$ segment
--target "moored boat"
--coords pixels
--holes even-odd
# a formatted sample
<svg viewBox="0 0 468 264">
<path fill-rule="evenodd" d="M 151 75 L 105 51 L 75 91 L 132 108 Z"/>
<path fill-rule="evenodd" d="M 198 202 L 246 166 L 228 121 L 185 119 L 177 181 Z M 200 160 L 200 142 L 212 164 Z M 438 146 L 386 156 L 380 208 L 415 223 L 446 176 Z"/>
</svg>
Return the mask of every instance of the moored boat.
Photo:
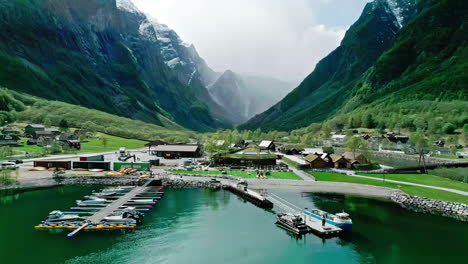
<svg viewBox="0 0 468 264">
<path fill-rule="evenodd" d="M 320 220 L 322 220 L 325 216 L 326 223 L 339 227 L 344 230 L 351 230 L 352 228 L 352 221 L 348 214 L 344 212 L 333 214 L 317 209 L 314 209 L 310 211 L 306 210 L 304 212 L 305 215 L 308 215 Z"/>
<path fill-rule="evenodd" d="M 83 218 L 78 215 L 72 214 L 66 214 L 58 210 L 53 210 L 55 211 L 50 212 L 48 216 L 44 221 L 45 222 L 54 222 L 71 221 L 82 220 Z"/>
<path fill-rule="evenodd" d="M 97 196 L 84 196 L 82 200 L 78 200 L 76 201 L 78 206 L 96 205 L 100 204 L 104 204 L 108 202 L 106 199 L 95 197 Z"/>
<path fill-rule="evenodd" d="M 281 227 L 289 231 L 298 235 L 300 235 L 308 232 L 308 227 L 305 225 L 303 220 L 301 216 L 288 213 L 279 213 L 281 214 L 277 214 L 277 221 L 276 223 Z"/>
</svg>

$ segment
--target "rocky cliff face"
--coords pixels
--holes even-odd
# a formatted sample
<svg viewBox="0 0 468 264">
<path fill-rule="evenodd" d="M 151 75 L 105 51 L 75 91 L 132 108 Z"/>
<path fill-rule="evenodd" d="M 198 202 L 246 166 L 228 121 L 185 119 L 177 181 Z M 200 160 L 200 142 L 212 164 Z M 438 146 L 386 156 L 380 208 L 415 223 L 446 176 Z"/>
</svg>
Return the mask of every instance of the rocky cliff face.
<svg viewBox="0 0 468 264">
<path fill-rule="evenodd" d="M 213 74 L 191 46 L 184 45 L 173 31 L 149 18 L 138 10 L 129 0 L 45 0 L 41 1 L 27 0 L 0 0 L 0 63 L 6 67 L 0 67 L 0 85 L 19 91 L 50 99 L 60 100 L 132 118 L 169 126 L 174 123 L 196 130 L 209 130 L 227 126 L 222 108 L 215 104 L 204 85 L 214 79 Z"/>
<path fill-rule="evenodd" d="M 417 0 L 375 0 L 366 5 L 358 21 L 353 24 L 347 32 L 339 47 L 317 64 L 315 70 L 294 90 L 278 103 L 263 113 L 254 117 L 241 127 L 249 129 L 261 128 L 265 130 L 288 130 L 303 127 L 313 122 L 320 122 L 333 115 L 351 94 L 352 87 L 363 73 L 367 71 L 382 53 L 391 46 L 396 35 L 402 27 L 406 25 L 417 13 Z"/>
</svg>

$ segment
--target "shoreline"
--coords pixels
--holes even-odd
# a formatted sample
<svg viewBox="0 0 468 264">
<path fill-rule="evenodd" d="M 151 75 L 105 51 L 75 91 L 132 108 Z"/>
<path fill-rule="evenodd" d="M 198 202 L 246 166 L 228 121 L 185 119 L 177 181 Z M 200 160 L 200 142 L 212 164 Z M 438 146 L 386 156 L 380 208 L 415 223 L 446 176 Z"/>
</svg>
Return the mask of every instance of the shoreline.
<svg viewBox="0 0 468 264">
<path fill-rule="evenodd" d="M 166 175 L 153 178 L 161 180 L 164 186 L 178 188 L 196 188 L 219 189 L 225 186 L 234 183 L 238 183 L 240 179 L 248 183 L 249 188 L 257 190 L 279 189 L 304 192 L 345 195 L 350 195 L 394 203 L 405 209 L 416 212 L 446 217 L 465 222 L 468 222 L 468 205 L 460 203 L 440 201 L 427 198 L 410 195 L 395 189 L 377 186 L 351 183 L 331 182 L 305 181 L 270 179 L 243 179 L 231 176 L 211 175 L 182 175 Z M 20 193 L 63 186 L 80 185 L 107 185 L 111 186 L 134 185 L 139 185 L 148 179 L 143 179 L 133 176 L 76 176 L 60 179 L 47 178 L 37 179 L 28 183 L 22 183 L 15 185 L 0 187 L 0 194 L 12 192 L 16 192 Z M 209 181 L 215 177 L 220 183 L 213 183 Z"/>
</svg>

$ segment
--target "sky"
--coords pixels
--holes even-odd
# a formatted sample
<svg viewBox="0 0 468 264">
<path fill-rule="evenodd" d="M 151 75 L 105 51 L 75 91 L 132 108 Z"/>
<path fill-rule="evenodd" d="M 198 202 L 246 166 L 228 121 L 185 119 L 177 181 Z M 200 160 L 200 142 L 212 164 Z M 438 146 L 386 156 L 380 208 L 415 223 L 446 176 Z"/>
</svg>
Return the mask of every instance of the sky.
<svg viewBox="0 0 468 264">
<path fill-rule="evenodd" d="M 201 57 L 205 59 L 209 66 L 215 70 L 221 72 L 229 69 L 239 73 L 246 73 L 277 78 L 297 84 L 313 71 L 317 62 L 337 47 L 349 26 L 357 20 L 365 5 L 369 0 L 132 0 L 140 10 L 156 18 L 176 31 L 185 42 L 194 44 Z"/>
</svg>

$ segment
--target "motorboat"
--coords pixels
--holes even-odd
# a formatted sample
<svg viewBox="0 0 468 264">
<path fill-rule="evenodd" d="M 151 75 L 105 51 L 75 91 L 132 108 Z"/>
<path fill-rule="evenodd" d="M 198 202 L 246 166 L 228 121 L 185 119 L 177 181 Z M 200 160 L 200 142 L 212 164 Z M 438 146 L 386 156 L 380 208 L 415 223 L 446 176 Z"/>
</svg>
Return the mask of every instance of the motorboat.
<svg viewBox="0 0 468 264">
<path fill-rule="evenodd" d="M 308 232 L 309 231 L 302 218 L 300 215 L 295 215 L 288 213 L 279 213 L 281 214 L 277 214 L 277 221 L 276 223 L 281 227 L 295 234 L 300 235 Z"/>
<path fill-rule="evenodd" d="M 128 201 L 129 204 L 140 205 L 146 205 L 148 204 L 153 205 L 155 204 L 157 200 L 156 201 L 153 199 L 140 199 L 136 198 Z"/>
<path fill-rule="evenodd" d="M 320 220 L 322 220 L 324 217 L 326 221 L 325 222 L 338 227 L 344 230 L 351 230 L 352 228 L 352 221 L 348 213 L 342 212 L 341 213 L 331 214 L 327 212 L 317 209 L 310 210 L 312 211 L 305 210 L 304 213 L 306 216 L 310 216 Z"/>
<path fill-rule="evenodd" d="M 76 201 L 78 206 L 94 205 L 103 204 L 107 203 L 108 201 L 106 199 L 95 197 L 97 196 L 84 196 L 82 200 L 78 200 Z"/>
<path fill-rule="evenodd" d="M 103 189 L 101 192 L 102 193 L 123 193 L 128 192 L 133 188 L 135 187 L 131 186 L 121 186 L 123 187 L 118 186 L 120 187 L 115 187 Z"/>
<path fill-rule="evenodd" d="M 108 216 L 103 219 L 106 222 L 110 223 L 127 224 L 135 224 L 139 225 L 142 222 L 144 214 L 138 211 L 137 211 L 135 207 L 127 207 L 123 209 L 115 211 L 115 212 Z"/>
<path fill-rule="evenodd" d="M 117 195 L 117 192 L 96 192 L 98 193 L 93 193 L 92 195 L 99 198 L 114 197 L 118 196 Z"/>
<path fill-rule="evenodd" d="M 44 221 L 45 222 L 56 222 L 69 221 L 73 221 L 82 220 L 83 218 L 78 215 L 72 214 L 66 214 L 61 211 L 57 210 L 53 210 L 55 211 L 50 212 L 48 216 Z"/>
</svg>

